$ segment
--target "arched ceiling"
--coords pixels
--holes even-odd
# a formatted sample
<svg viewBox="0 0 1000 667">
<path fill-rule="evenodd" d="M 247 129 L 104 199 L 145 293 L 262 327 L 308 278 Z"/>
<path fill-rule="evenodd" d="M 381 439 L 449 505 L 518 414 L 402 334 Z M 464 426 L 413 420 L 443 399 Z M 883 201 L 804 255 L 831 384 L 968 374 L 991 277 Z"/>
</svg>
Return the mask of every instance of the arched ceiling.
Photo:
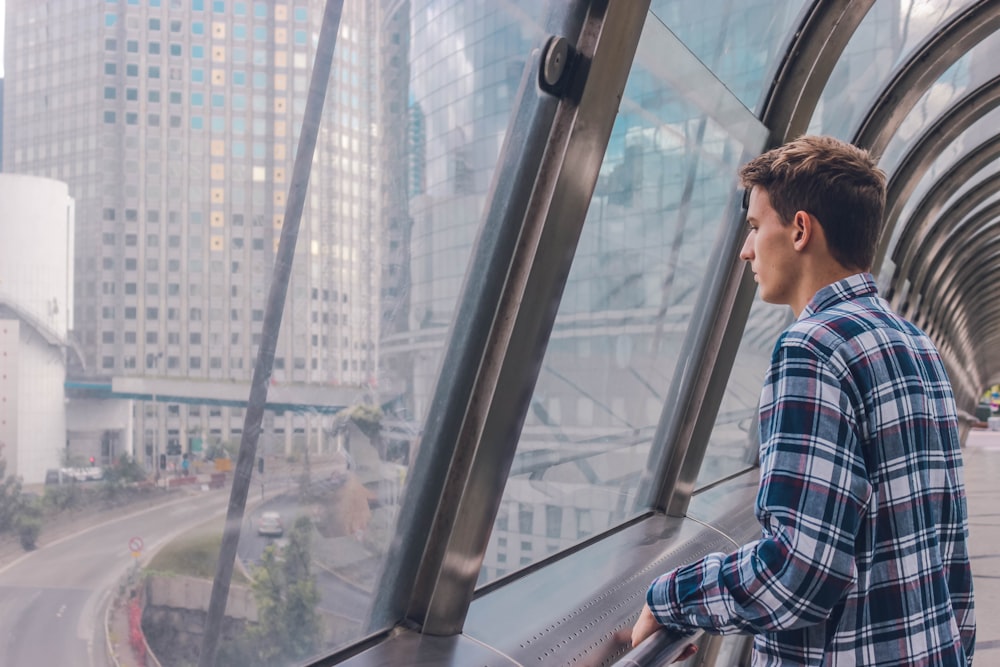
<svg viewBox="0 0 1000 667">
<path fill-rule="evenodd" d="M 960 408 L 972 412 L 983 389 L 1000 379 L 1000 240 L 1000 124 L 994 121 L 1000 107 L 1000 4 L 994 0 L 970 2 L 928 31 L 928 36 L 902 58 L 866 112 L 852 137 L 845 137 L 881 156 L 889 178 L 886 224 L 874 270 L 883 293 L 900 312 L 926 330 L 939 346 L 955 388 Z M 940 103 L 945 92 L 952 98 Z"/>
</svg>

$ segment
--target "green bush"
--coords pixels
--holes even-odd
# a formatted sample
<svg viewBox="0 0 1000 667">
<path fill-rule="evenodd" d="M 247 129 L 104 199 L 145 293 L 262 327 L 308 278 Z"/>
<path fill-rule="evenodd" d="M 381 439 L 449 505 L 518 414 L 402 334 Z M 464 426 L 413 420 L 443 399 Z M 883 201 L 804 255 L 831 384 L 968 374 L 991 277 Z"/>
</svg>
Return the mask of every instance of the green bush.
<svg viewBox="0 0 1000 667">
<path fill-rule="evenodd" d="M 41 531 L 42 523 L 40 518 L 34 517 L 23 517 L 18 520 L 17 530 L 20 542 L 23 548 L 27 551 L 33 550 L 37 545 L 37 539 Z"/>
</svg>

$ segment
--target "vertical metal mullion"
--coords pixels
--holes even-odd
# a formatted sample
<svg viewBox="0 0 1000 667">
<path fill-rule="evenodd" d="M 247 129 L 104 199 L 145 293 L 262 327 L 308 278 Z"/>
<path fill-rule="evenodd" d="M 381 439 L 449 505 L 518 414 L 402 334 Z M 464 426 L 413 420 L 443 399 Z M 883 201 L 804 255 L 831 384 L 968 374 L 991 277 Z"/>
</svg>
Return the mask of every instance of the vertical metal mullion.
<svg viewBox="0 0 1000 667">
<path fill-rule="evenodd" d="M 433 513 L 425 534 L 419 535 L 424 548 L 417 571 L 412 574 L 412 596 L 406 603 L 406 618 L 429 634 L 451 635 L 461 631 L 510 468 L 572 260 L 648 10 L 648 1 L 622 3 L 599 0 L 577 5 L 586 11 L 576 45 L 578 67 L 563 98 L 558 102 L 538 162 L 530 175 L 528 199 L 514 202 L 521 209 L 512 210 L 501 189 L 495 187 L 477 252 L 490 261 L 497 251 L 484 241 L 493 225 L 513 227 L 516 244 L 498 263 L 473 264 L 463 295 L 463 302 L 444 367 L 463 374 L 462 392 L 433 411 L 427 427 L 443 440 L 425 442 L 450 461 L 439 486 L 428 489 L 426 477 L 411 496 L 423 500 L 422 511 Z M 480 322 L 479 338 L 471 342 L 461 313 L 478 300 L 476 272 L 491 272 L 500 289 L 478 307 L 487 311 L 488 321 Z M 455 379 L 443 371 L 434 400 L 442 399 Z M 384 590 L 408 583 L 398 575 L 382 582 Z M 401 521 L 400 544 L 414 532 Z M 473 344 L 463 365 L 454 363 L 469 343 Z M 390 562 L 401 573 L 400 549 Z M 531 145 L 513 145 L 517 151 L 531 151 Z M 497 183 L 506 178 L 500 169 Z"/>
<path fill-rule="evenodd" d="M 418 573 L 425 560 L 442 558 L 440 542 L 435 543 L 437 526 L 454 522 L 455 496 L 462 492 L 449 480 L 466 472 L 475 443 L 459 443 L 459 435 L 467 414 L 506 279 L 558 107 L 558 99 L 541 93 L 535 81 L 541 58 L 540 43 L 525 69 L 485 207 L 484 217 L 470 262 L 421 437 L 420 446 L 400 504 L 395 536 L 383 567 L 368 626 L 369 633 L 403 621 L 423 575 Z M 585 19 L 588 1 L 577 0 L 566 12 L 561 24 L 549 28 L 564 34 L 579 34 Z"/>
<path fill-rule="evenodd" d="M 707 448 L 713 425 L 749 314 L 756 288 L 750 273 L 738 258 L 742 229 L 739 219 L 744 213 L 734 205 L 730 231 L 724 234 L 716 248 L 711 266 L 729 266 L 728 272 L 710 280 L 706 287 L 680 358 L 685 367 L 677 372 L 652 444 L 647 472 L 642 481 L 636 501 L 678 517 L 685 513 Z M 779 67 L 762 107 L 761 119 L 770 132 L 768 146 L 777 146 L 805 131 L 834 66 L 875 0 L 815 0 L 788 47 L 784 61 Z M 683 407 L 675 410 L 674 401 Z"/>
<path fill-rule="evenodd" d="M 720 232 L 720 237 L 708 262 L 708 266 L 728 267 L 728 270 L 709 273 L 697 301 L 697 307 L 678 356 L 678 365 L 654 435 L 647 465 L 639 486 L 637 501 L 659 511 L 666 511 L 682 477 L 682 469 L 686 470 L 688 476 L 681 488 L 681 496 L 689 499 L 698 470 L 689 470 L 684 464 L 691 456 L 700 465 L 707 440 L 692 447 L 692 433 L 707 409 L 713 418 L 718 406 L 704 407 L 707 403 L 706 391 L 717 365 L 721 343 L 730 328 L 742 331 L 748 313 L 734 309 L 745 267 L 741 266 L 738 256 L 743 229 L 738 223 L 741 212 L 733 214 Z M 719 368 L 728 376 L 732 360 L 725 369 Z M 741 318 L 739 322 L 728 322 L 735 315 Z"/>
</svg>

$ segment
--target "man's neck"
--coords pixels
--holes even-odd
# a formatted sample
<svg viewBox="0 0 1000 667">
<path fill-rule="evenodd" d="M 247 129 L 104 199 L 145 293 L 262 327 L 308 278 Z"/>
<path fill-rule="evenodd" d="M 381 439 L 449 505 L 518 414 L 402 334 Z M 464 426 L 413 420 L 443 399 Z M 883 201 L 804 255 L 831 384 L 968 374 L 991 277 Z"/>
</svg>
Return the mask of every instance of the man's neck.
<svg viewBox="0 0 1000 667">
<path fill-rule="evenodd" d="M 789 304 L 793 310 L 794 315 L 797 319 L 818 291 L 829 285 L 861 272 L 861 269 L 849 269 L 837 263 L 831 263 L 819 270 L 808 273 L 808 278 L 802 281 L 800 288 L 796 295 L 796 302 Z"/>
</svg>

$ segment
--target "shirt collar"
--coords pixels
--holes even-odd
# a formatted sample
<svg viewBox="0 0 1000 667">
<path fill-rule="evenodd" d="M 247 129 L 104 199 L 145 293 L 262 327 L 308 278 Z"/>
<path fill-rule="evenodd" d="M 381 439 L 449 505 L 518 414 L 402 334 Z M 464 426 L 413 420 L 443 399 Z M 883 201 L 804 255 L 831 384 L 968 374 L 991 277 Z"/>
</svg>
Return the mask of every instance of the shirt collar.
<svg viewBox="0 0 1000 667">
<path fill-rule="evenodd" d="M 852 275 L 824 287 L 815 294 L 804 309 L 799 319 L 807 317 L 845 301 L 866 296 L 872 296 L 877 295 L 877 287 L 873 276 L 867 272 Z"/>
</svg>

